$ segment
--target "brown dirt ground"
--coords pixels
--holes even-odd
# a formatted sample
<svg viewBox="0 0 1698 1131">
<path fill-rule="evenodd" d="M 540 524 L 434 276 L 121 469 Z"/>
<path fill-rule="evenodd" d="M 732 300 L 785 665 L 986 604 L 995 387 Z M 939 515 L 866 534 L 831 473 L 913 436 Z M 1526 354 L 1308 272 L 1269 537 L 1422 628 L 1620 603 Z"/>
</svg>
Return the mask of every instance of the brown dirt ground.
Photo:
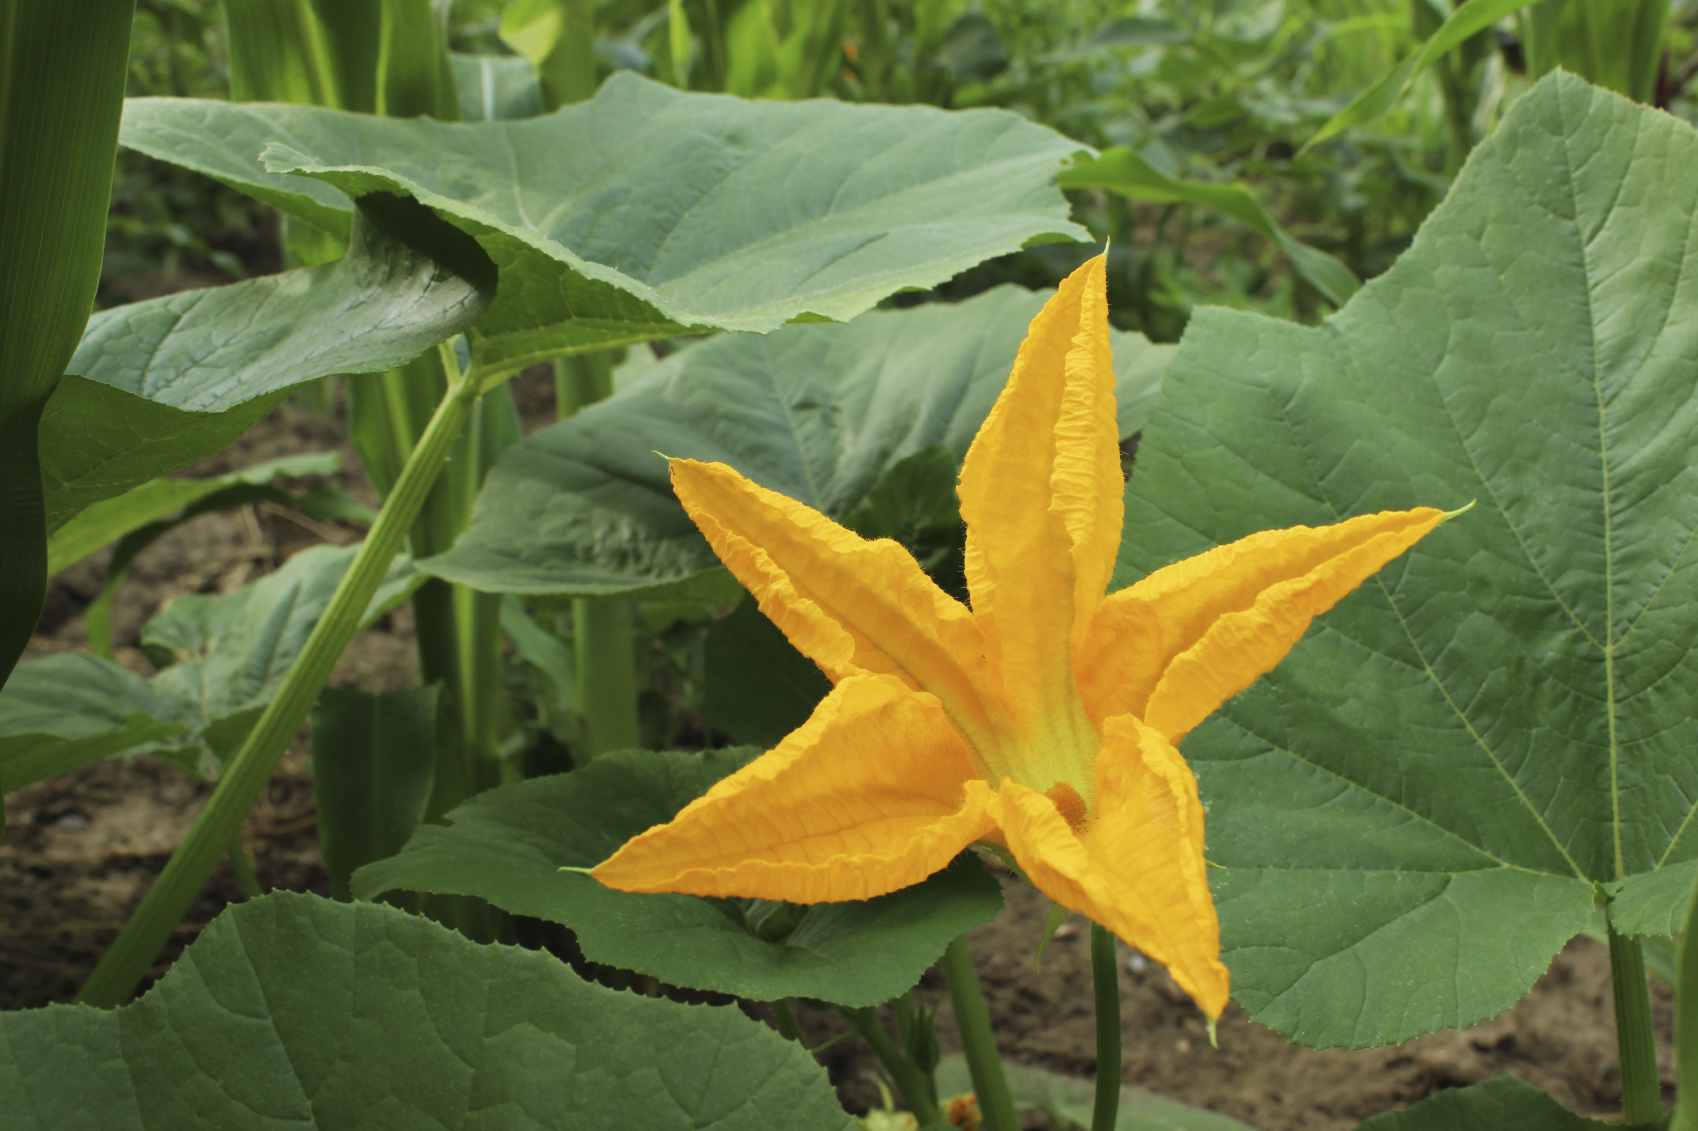
<svg viewBox="0 0 1698 1131">
<path fill-rule="evenodd" d="M 1436 1089 L 1467 1085 L 1507 1071 L 1544 1088 L 1575 1111 L 1607 1117 L 1620 1109 L 1608 961 L 1603 947 L 1580 938 L 1561 953 L 1535 988 L 1510 1014 L 1460 1032 L 1443 1032 L 1398 1047 L 1354 1053 L 1300 1049 L 1231 1008 L 1219 1027 L 1220 1049 L 1209 1048 L 1199 1012 L 1158 965 L 1123 970 L 1124 1082 L 1230 1115 L 1265 1131 L 1344 1131 L 1372 1115 L 1416 1101 Z M 169 767 L 146 758 L 96 764 L 6 797 L 7 829 L 0 843 L 0 1008 L 28 1008 L 70 999 L 189 825 L 208 791 Z M 1037 974 L 1031 960 L 1048 904 L 1039 894 L 1009 880 L 1007 908 L 996 921 L 970 934 L 1002 1052 L 1011 1061 L 1079 1077 L 1095 1072 L 1088 933 L 1072 918 L 1063 926 Z M 139 556 L 113 610 L 119 660 L 144 673 L 152 670 L 135 644 L 140 623 L 181 592 L 232 592 L 306 545 L 358 536 L 266 507 L 196 518 Z M 298 738 L 242 832 L 264 886 L 326 893 L 305 741 Z M 302 450 L 343 449 L 345 467 L 358 468 L 339 423 L 285 406 L 227 451 L 190 470 L 205 475 Z M 354 642 L 332 681 L 340 686 L 407 686 L 414 677 L 409 616 L 402 609 Z M 80 612 L 100 589 L 105 567 L 99 555 L 55 578 L 42 628 L 25 660 L 87 645 Z M 877 1103 L 873 1057 L 852 1038 L 820 1054 L 851 1110 Z M 226 865 L 214 876 L 153 970 L 155 977 L 238 892 Z M 1658 982 L 1653 987 L 1667 1098 L 1672 1098 L 1671 997 Z M 542 374 L 534 374 L 517 390 L 528 420 L 546 419 L 553 397 Z M 812 1043 L 844 1028 L 841 1017 L 802 1012 Z M 357 470 L 344 470 L 336 481 L 368 505 L 375 502 Z M 559 933 L 534 924 L 520 936 L 563 951 Z M 947 1001 L 938 1026 L 946 1053 L 956 1046 Z M 933 998 L 943 991 L 935 970 L 924 983 Z"/>
</svg>

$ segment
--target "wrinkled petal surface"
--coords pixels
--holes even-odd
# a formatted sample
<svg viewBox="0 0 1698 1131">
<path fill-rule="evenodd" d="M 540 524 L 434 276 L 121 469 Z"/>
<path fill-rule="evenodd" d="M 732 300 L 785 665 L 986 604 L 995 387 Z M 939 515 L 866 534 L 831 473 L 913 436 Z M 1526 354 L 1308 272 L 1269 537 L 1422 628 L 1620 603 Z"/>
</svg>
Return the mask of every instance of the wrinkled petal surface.
<svg viewBox="0 0 1698 1131">
<path fill-rule="evenodd" d="M 965 457 L 959 489 L 962 516 L 967 525 L 966 574 L 975 613 L 1002 695 L 1029 750 L 1039 758 L 1095 748 L 1096 738 L 1083 709 L 1073 672 L 1074 644 L 1084 639 L 1113 567 L 1122 521 L 1121 478 L 1102 257 L 1098 257 L 1068 276 L 1030 325 L 1008 381 Z M 1034 779 L 1053 776 L 1041 767 Z"/>
<path fill-rule="evenodd" d="M 1093 719 L 1135 713 L 1176 744 L 1212 711 L 1278 663 L 1303 635 L 1313 617 L 1324 612 L 1430 531 L 1445 517 L 1435 508 L 1376 513 L 1322 528 L 1299 527 L 1261 532 L 1165 568 L 1107 598 L 1096 615 L 1080 666 L 1081 690 Z"/>
<path fill-rule="evenodd" d="M 708 896 L 737 896 L 806 903 L 867 899 L 918 883 L 945 867 L 967 845 L 992 833 L 986 810 L 991 790 L 976 775 L 964 743 L 936 700 L 890 677 L 854 676 L 843 679 L 806 722 L 773 750 L 720 782 L 667 823 L 634 838 L 591 873 L 606 886 L 629 891 L 667 891 Z"/>
<path fill-rule="evenodd" d="M 1229 974 L 1219 959 L 1219 927 L 1208 885 L 1203 854 L 1203 816 L 1195 780 L 1180 754 L 1156 731 L 1129 715 L 1105 721 L 1104 746 L 1097 759 L 1097 815 L 1077 832 L 1049 799 L 1010 780 L 999 791 L 990 809 L 1012 853 L 1035 886 L 1059 904 L 1086 915 L 1162 964 L 1210 1017 L 1218 1017 L 1229 999 Z"/>
<path fill-rule="evenodd" d="M 934 584 L 909 553 L 893 540 L 866 540 L 796 500 L 759 486 L 725 465 L 674 458 L 671 462 L 672 482 L 678 498 L 726 566 L 756 598 L 763 613 L 834 682 L 861 673 L 890 675 L 937 696 L 966 735 L 988 743 L 1005 722 L 984 690 L 983 641 L 970 611 Z"/>
</svg>

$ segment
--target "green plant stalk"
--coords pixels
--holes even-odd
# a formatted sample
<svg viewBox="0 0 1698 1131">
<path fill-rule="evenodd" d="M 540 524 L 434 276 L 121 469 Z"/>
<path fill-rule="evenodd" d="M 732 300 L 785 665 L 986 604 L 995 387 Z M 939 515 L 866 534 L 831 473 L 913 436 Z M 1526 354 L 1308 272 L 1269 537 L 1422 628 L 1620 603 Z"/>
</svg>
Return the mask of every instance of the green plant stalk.
<svg viewBox="0 0 1698 1131">
<path fill-rule="evenodd" d="M 1113 1131 L 1117 1121 L 1121 1090 L 1122 1037 L 1118 966 L 1114 935 L 1094 922 L 1091 928 L 1091 953 L 1094 985 L 1097 1061 L 1092 1131 Z"/>
<path fill-rule="evenodd" d="M 585 718 L 591 758 L 616 750 L 635 748 L 641 744 L 634 646 L 634 609 L 629 601 L 579 598 L 572 602 L 575 658 L 578 676 L 578 702 Z M 557 411 L 562 420 L 613 393 L 613 354 L 609 351 L 596 351 L 555 360 Z"/>
<path fill-rule="evenodd" d="M 999 1054 L 969 947 L 964 936 L 957 936 L 947 947 L 941 964 L 954 1012 L 957 1029 L 973 1083 L 985 1131 L 1019 1131 L 1020 1124 Z"/>
<path fill-rule="evenodd" d="M 1698 884 L 1689 896 L 1690 905 L 1676 960 L 1677 982 L 1676 988 L 1675 1039 L 1677 1079 L 1677 1100 L 1668 1131 L 1698 1131 L 1698 946 L 1693 945 L 1698 931 Z"/>
<path fill-rule="evenodd" d="M 312 707 L 346 645 L 359 630 L 362 619 L 474 406 L 483 375 L 475 365 L 453 384 L 412 453 L 371 530 L 278 691 L 235 756 L 185 838 L 78 995 L 81 1003 L 111 1008 L 126 1001 L 228 847 Z M 442 344 L 446 362 L 454 362 L 451 343 Z"/>
<path fill-rule="evenodd" d="M 859 1035 L 867 1042 L 883 1065 L 909 1108 L 922 1128 L 942 1124 L 942 1116 L 932 1096 L 927 1077 L 903 1052 L 880 1022 L 875 1010 L 869 1006 L 844 1012 Z M 992 1127 L 987 1120 L 985 1127 Z"/>
<path fill-rule="evenodd" d="M 495 781 L 499 722 L 501 718 L 499 600 L 432 578 L 414 592 L 413 603 L 422 682 L 442 686 L 440 740 L 436 784 L 426 815 L 437 818 Z M 415 558 L 429 557 L 448 550 L 469 523 L 478 490 L 491 464 L 521 432 L 508 389 L 499 385 L 479 402 L 409 533 L 409 546 Z M 438 401 L 449 380 L 442 358 L 428 355 L 390 373 L 350 382 L 350 411 L 357 446 L 379 493 L 386 495 L 428 421 L 420 409 L 428 390 Z"/>
<path fill-rule="evenodd" d="M 1610 923 L 1608 933 L 1623 1095 L 1624 1122 L 1629 1127 L 1657 1122 L 1663 1115 L 1659 1075 L 1656 1062 L 1655 1036 L 1651 1021 L 1648 984 L 1641 944 L 1637 939 L 1619 935 Z"/>
<path fill-rule="evenodd" d="M 426 820 L 435 820 L 499 781 L 499 727 L 502 719 L 500 599 L 432 578 L 415 590 L 412 602 L 422 683 L 441 687 L 432 791 L 426 810 Z M 379 376 L 349 380 L 350 418 L 357 448 L 377 489 L 387 498 L 407 458 L 428 424 L 427 402 L 440 399 L 459 363 L 441 350 Z M 409 546 L 416 559 L 447 551 L 469 523 L 476 497 L 488 468 L 521 431 L 508 387 L 496 386 L 479 399 L 409 532 Z M 478 898 L 441 895 L 426 897 L 422 909 L 432 918 L 482 943 L 509 937 L 510 920 Z"/>
<path fill-rule="evenodd" d="M 579 703 L 586 722 L 591 759 L 613 751 L 636 748 L 641 745 L 634 649 L 634 613 L 631 601 L 604 599 L 575 599 L 572 604 L 575 654 L 579 687 Z"/>
</svg>

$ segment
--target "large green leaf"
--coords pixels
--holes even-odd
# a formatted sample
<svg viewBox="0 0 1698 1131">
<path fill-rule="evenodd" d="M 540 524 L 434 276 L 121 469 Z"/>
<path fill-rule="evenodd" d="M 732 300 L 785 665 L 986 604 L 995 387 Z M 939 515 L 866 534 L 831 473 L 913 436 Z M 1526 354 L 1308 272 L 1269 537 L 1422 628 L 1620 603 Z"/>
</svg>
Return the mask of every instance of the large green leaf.
<svg viewBox="0 0 1698 1131">
<path fill-rule="evenodd" d="M 152 991 L 119 1010 L 64 1005 L 0 1014 L 0 1108 L 14 1131 L 99 1127 L 105 1131 L 183 1131 L 222 1128 L 464 1128 L 680 1131 L 844 1130 L 849 1125 L 823 1072 L 802 1049 L 731 1007 L 690 1006 L 597 987 L 544 953 L 475 944 L 427 919 L 380 905 L 337 903 L 305 895 L 278 893 L 230 909 L 207 929 Z"/>
<path fill-rule="evenodd" d="M 499 373 L 560 353 L 667 337 L 689 327 L 767 331 L 801 316 L 847 321 L 898 289 L 931 286 L 985 259 L 1046 238 L 1083 238 L 1055 184 L 1055 172 L 1077 144 L 1005 112 L 849 105 L 834 101 L 778 103 L 689 94 L 621 72 L 590 100 L 533 120 L 455 124 L 378 118 L 307 107 L 138 98 L 127 103 L 122 142 L 153 156 L 205 172 L 334 234 L 346 229 L 349 194 L 388 192 L 415 198 L 477 239 L 502 270 L 499 295 L 472 335 L 475 360 Z"/>
<path fill-rule="evenodd" d="M 1505 1075 L 1465 1088 L 1443 1090 L 1406 1109 L 1377 1116 L 1360 1125 L 1360 1131 L 1589 1131 L 1622 1125 L 1588 1119 L 1571 1112 L 1543 1091 L 1514 1077 Z"/>
<path fill-rule="evenodd" d="M 571 927 L 586 958 L 682 985 L 764 1000 L 790 996 L 817 998 L 853 1006 L 875 1005 L 909 989 L 955 936 L 994 917 L 1002 903 L 999 884 L 969 856 L 922 884 L 867 901 L 797 907 L 754 900 L 730 900 L 614 891 L 586 875 L 559 871 L 598 865 L 628 839 L 662 822 L 760 751 L 744 747 L 693 753 L 631 751 L 602 756 L 572 773 L 540 778 L 482 793 L 449 814 L 449 826 L 422 825 L 401 854 L 358 870 L 352 885 L 357 898 L 371 898 L 392 890 L 477 895 L 513 913 L 548 919 Z"/>
<path fill-rule="evenodd" d="M 87 380 L 61 382 L 42 419 L 42 467 L 51 530 L 93 502 L 111 497 L 220 449 L 297 385 L 327 374 L 376 372 L 395 367 L 469 326 L 486 307 L 495 286 L 494 272 L 480 250 L 456 230 L 439 223 L 411 202 L 386 198 L 362 208 L 349 255 L 334 263 L 123 306 L 95 314 L 68 368 Z"/>
<path fill-rule="evenodd" d="M 183 595 L 143 627 L 142 644 L 156 663 L 170 665 L 149 681 L 112 662 L 82 653 L 63 653 L 22 665 L 0 693 L 0 778 L 8 791 L 103 757 L 153 751 L 192 771 L 210 771 L 209 759 L 222 757 L 254 721 L 258 709 L 271 699 L 359 547 L 321 547 L 305 550 L 254 585 L 228 596 Z M 403 600 L 422 579 L 407 558 L 397 559 L 367 613 L 367 624 Z"/>
<path fill-rule="evenodd" d="M 654 453 L 725 462 L 759 482 L 845 521 L 894 465 L 931 445 L 944 445 L 958 463 L 1004 383 L 1028 324 L 1047 296 L 1008 285 L 962 303 L 872 313 L 847 325 L 795 325 L 764 338 L 730 335 L 695 345 L 655 365 L 610 398 L 513 446 L 490 473 L 469 529 L 450 552 L 431 558 L 421 569 L 481 590 L 542 595 L 699 595 L 729 602 L 739 592 L 672 495 L 666 463 Z M 1138 334 L 1114 333 L 1123 435 L 1140 429 L 1172 347 L 1153 346 Z"/>
<path fill-rule="evenodd" d="M 0 303 L 0 687 L 36 628 L 46 587 L 45 528 L 38 449 L 41 414 L 70 357 L 99 280 L 134 0 L 98 0 L 76 5 L 0 0 Z"/>
<path fill-rule="evenodd" d="M 1646 935 L 1670 938 L 1683 932 L 1690 910 L 1694 885 L 1698 878 L 1698 859 L 1688 859 L 1681 862 L 1668 864 L 1653 871 L 1638 873 L 1610 886 L 1614 894 L 1609 903 L 1608 916 L 1618 932 L 1629 936 Z"/>
<path fill-rule="evenodd" d="M 84 653 L 66 653 L 20 666 L 0 694 L 0 781 L 9 792 L 102 758 L 168 745 L 187 729 L 168 702 L 154 693 L 150 682 L 112 662 Z"/>
<path fill-rule="evenodd" d="M 815 664 L 795 648 L 752 599 L 743 601 L 731 613 L 710 625 L 705 642 L 705 672 L 702 713 L 705 723 L 729 735 L 733 741 L 769 748 L 804 723 L 831 688 L 831 683 Z"/>
<path fill-rule="evenodd" d="M 1480 148 L 1403 257 L 1318 330 L 1220 310 L 1200 310 L 1171 366 L 1129 486 L 1121 581 L 1253 531 L 1418 505 L 1474 508 L 1440 527 L 1322 619 L 1286 660 L 1184 740 L 1210 810 L 1207 846 L 1235 997 L 1255 1019 L 1307 1045 L 1381 1046 L 1499 1014 L 1527 992 L 1565 940 L 1587 925 L 1596 885 L 1698 859 L 1698 651 L 1698 571 L 1692 442 L 1698 424 L 1698 135 L 1686 124 L 1559 74 L 1532 88 Z"/>
</svg>

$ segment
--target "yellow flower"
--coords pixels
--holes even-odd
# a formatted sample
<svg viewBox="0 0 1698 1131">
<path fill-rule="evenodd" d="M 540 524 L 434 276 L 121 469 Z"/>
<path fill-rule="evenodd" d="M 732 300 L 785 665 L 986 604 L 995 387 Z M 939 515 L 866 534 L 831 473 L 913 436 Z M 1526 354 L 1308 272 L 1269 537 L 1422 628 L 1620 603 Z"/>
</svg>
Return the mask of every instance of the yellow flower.
<svg viewBox="0 0 1698 1131">
<path fill-rule="evenodd" d="M 593 870 L 602 883 L 623 890 L 813 902 L 869 899 L 922 881 L 975 841 L 998 845 L 1050 899 L 1089 916 L 1166 967 L 1212 1019 L 1226 1006 L 1229 986 L 1204 865 L 1204 818 L 1194 778 L 1175 745 L 1213 710 L 1280 660 L 1317 616 L 1442 520 L 1435 508 L 1363 516 L 1328 527 L 1263 532 L 1169 567 L 1105 597 L 1122 533 L 1122 486 L 1102 258 L 1073 273 L 1033 321 L 1006 386 L 966 455 L 959 488 L 971 609 L 939 590 L 907 552 L 891 540 L 867 541 L 802 504 L 754 484 L 725 465 L 672 460 L 675 493 L 717 553 L 775 623 L 836 685 L 807 722 L 777 746 Z"/>
</svg>

